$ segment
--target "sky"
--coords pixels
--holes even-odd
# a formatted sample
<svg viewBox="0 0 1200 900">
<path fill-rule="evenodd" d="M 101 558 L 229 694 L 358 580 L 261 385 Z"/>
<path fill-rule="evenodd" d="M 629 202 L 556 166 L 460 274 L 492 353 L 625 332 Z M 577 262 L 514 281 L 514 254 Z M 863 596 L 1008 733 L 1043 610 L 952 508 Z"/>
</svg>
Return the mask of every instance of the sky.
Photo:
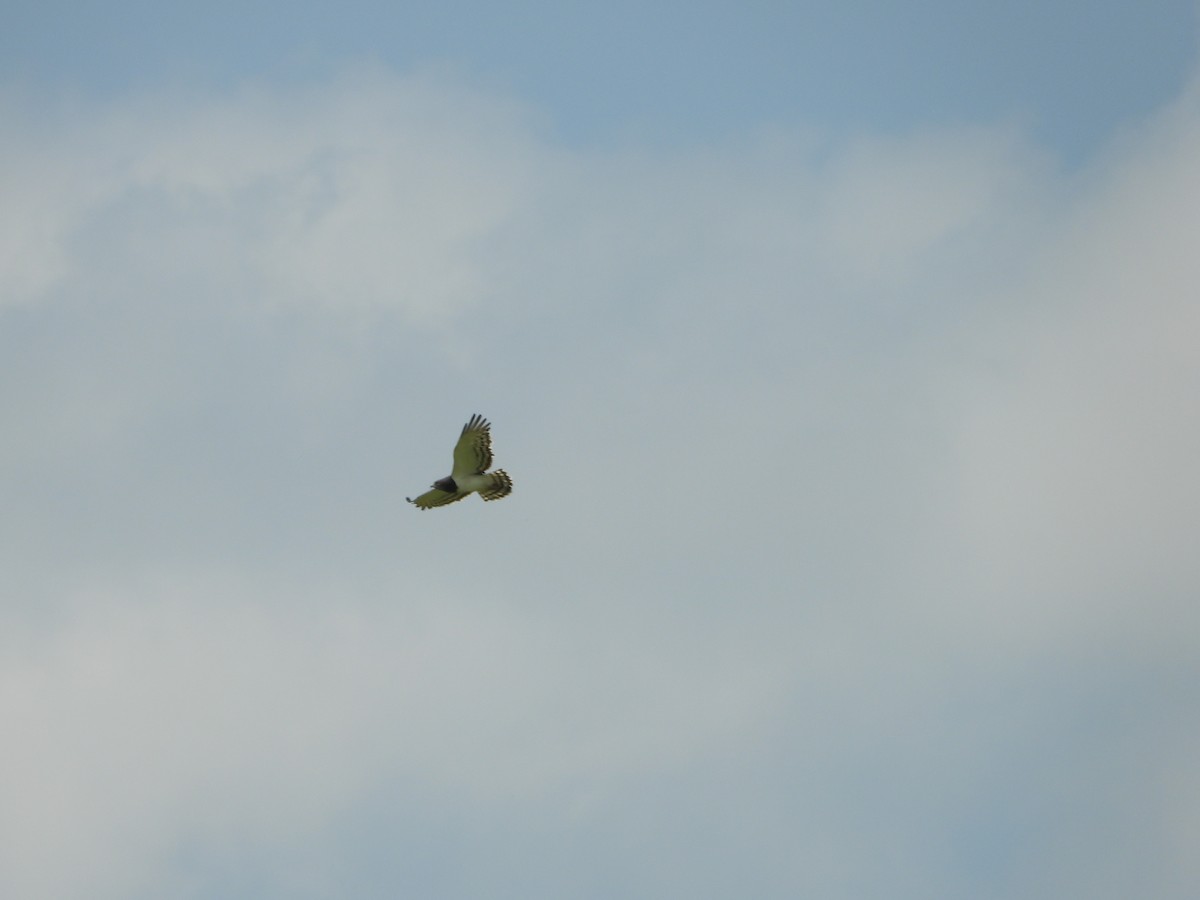
<svg viewBox="0 0 1200 900">
<path fill-rule="evenodd" d="M 212 3 L 183 7 L 119 2 L 10 3 L 0 41 L 0 869 L 0 896 L 49 900 L 183 898 L 1043 898 L 1191 898 L 1200 893 L 1200 477 L 1200 304 L 1200 100 L 1195 3 L 834 3 Z M 477 411 L 492 420 L 496 461 L 516 482 L 511 497 L 421 512 L 403 501 L 447 473 L 458 430 Z"/>
</svg>

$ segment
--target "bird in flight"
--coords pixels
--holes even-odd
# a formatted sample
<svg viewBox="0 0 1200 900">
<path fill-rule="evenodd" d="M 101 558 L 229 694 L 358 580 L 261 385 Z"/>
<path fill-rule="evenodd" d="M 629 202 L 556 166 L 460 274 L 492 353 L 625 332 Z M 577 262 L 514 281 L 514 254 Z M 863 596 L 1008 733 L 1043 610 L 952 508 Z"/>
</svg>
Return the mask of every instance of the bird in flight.
<svg viewBox="0 0 1200 900">
<path fill-rule="evenodd" d="M 415 498 L 405 498 L 422 510 L 451 504 L 477 491 L 484 501 L 502 498 L 512 492 L 512 480 L 504 470 L 486 471 L 492 464 L 490 423 L 476 413 L 464 426 L 453 452 L 453 466 L 451 474 L 434 482 L 431 490 Z"/>
</svg>

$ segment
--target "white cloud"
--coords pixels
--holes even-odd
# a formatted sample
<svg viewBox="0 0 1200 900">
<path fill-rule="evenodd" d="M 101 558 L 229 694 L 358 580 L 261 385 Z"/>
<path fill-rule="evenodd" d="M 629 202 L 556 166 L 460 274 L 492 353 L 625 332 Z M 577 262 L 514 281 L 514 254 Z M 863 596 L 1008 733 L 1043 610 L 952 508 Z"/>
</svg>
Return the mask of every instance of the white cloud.
<svg viewBox="0 0 1200 900">
<path fill-rule="evenodd" d="M 18 726 L 0 750 L 0 884 L 13 895 L 59 898 L 205 893 L 241 865 L 266 894 L 290 892 L 299 865 L 323 886 L 350 868 L 391 873 L 389 842 L 462 857 L 447 884 L 461 888 L 495 874 L 512 893 L 580 897 L 617 883 L 632 897 L 726 888 L 759 871 L 763 895 L 1060 896 L 1078 883 L 1119 896 L 1151 865 L 1158 885 L 1187 896 L 1194 771 L 1178 762 L 1197 737 L 1173 722 L 1194 704 L 1197 569 L 1187 539 L 1198 517 L 1194 262 L 1199 117 L 1191 94 L 1079 176 L 1057 173 L 1010 129 L 965 129 L 831 147 L 777 136 L 703 152 L 587 154 L 552 145 L 513 103 L 429 77 L 363 71 L 324 87 L 128 102 L 38 127 L 16 116 L 0 218 L 24 248 L 0 262 L 5 297 L 0 413 L 5 432 L 0 714 Z M 497 459 L 518 481 L 510 501 L 418 514 L 400 499 L 441 474 L 461 418 L 478 409 L 496 422 Z"/>
<path fill-rule="evenodd" d="M 1185 236 L 1197 225 L 1200 173 L 1192 154 L 1199 138 L 1192 96 L 1146 133 L 1138 149 L 1108 163 L 1067 218 L 1063 232 L 1011 305 L 1022 311 L 1019 331 L 1002 331 L 984 346 L 1001 367 L 963 423 L 961 505 L 969 541 L 991 577 L 1035 601 L 1034 584 L 1078 601 L 1047 612 L 1064 616 L 1064 629 L 1097 615 L 1096 598 L 1120 605 L 1118 628 L 1140 628 L 1148 611 L 1137 598 L 1146 593 L 1184 597 L 1200 579 L 1188 538 L 1200 511 L 1200 484 L 1188 475 L 1200 447 L 1200 428 L 1189 410 L 1200 390 L 1200 375 L 1189 337 L 1200 333 L 1200 321 L 1190 288 L 1200 280 L 1200 265 Z M 1188 632 L 1197 625 L 1192 614 L 1180 607 L 1174 626 Z M 1149 627 L 1167 637 L 1154 616 L 1171 608 L 1152 606 Z"/>
<path fill-rule="evenodd" d="M 60 124 L 47 160 L 43 137 L 17 143 L 3 189 L 3 234 L 11 236 L 0 276 L 9 298 L 32 303 L 74 275 L 73 293 L 95 286 L 97 271 L 112 274 L 119 288 L 130 278 L 149 279 L 156 287 L 189 276 L 243 302 L 316 305 L 352 314 L 391 311 L 426 323 L 477 305 L 487 291 L 472 257 L 473 243 L 501 225 L 536 160 L 518 108 L 425 78 L 401 80 L 368 68 L 355 72 L 332 87 L 299 95 L 251 89 L 230 98 L 178 107 L 175 98 L 161 97 Z"/>
<path fill-rule="evenodd" d="M 983 229 L 993 248 L 997 237 L 1013 238 L 1001 230 L 1010 225 L 1004 213 L 1018 208 L 1026 227 L 1038 224 L 1031 214 L 1037 211 L 1035 189 L 1044 183 L 1044 164 L 1013 128 L 927 132 L 910 137 L 859 141 L 830 165 L 824 240 L 839 282 L 861 293 L 896 294 L 913 281 L 944 268 L 958 253 L 972 251 L 970 238 L 980 239 L 974 229 Z"/>
<path fill-rule="evenodd" d="M 72 598 L 67 624 L 8 642 L 2 674 L 4 714 L 16 727 L 0 756 L 11 777 L 3 781 L 5 890 L 24 896 L 131 896 L 173 877 L 160 863 L 181 843 L 283 846 L 310 839 L 357 798 L 394 779 L 452 806 L 541 803 L 629 776 L 667 770 L 714 746 L 737 746 L 770 707 L 770 674 L 759 666 L 729 665 L 705 635 L 685 648 L 666 648 L 636 633 L 619 642 L 563 621 L 551 626 L 493 595 L 486 604 L 402 580 L 388 585 L 389 605 L 326 588 L 187 573 L 183 579 L 96 589 Z"/>
</svg>

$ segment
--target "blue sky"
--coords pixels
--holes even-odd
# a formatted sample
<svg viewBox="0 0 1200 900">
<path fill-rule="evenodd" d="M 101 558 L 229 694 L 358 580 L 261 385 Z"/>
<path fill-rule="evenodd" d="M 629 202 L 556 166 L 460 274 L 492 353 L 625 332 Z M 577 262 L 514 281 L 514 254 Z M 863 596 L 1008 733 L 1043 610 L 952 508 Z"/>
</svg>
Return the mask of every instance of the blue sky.
<svg viewBox="0 0 1200 900">
<path fill-rule="evenodd" d="M 79 4 L 11 8 L 0 43 L 0 709 L 0 895 L 31 898 L 332 897 L 1192 898 L 1200 887 L 1200 699 L 1198 334 L 1200 126 L 1195 4 L 1008 4 L 981 11 L 950 4 L 512 5 Z M 497 460 L 516 480 L 511 497 L 419 513 L 403 501 L 446 472 L 457 431 L 474 411 L 492 419 Z"/>
<path fill-rule="evenodd" d="M 762 126 L 833 128 L 839 131 L 901 131 L 917 126 L 1017 117 L 1069 159 L 1085 154 L 1121 125 L 1143 115 L 1171 95 L 1190 70 L 1196 38 L 1195 5 L 1187 0 L 1162 0 L 1135 6 L 1125 2 L 962 4 L 933 0 L 852 3 L 814 2 L 566 4 L 542 1 L 493 4 L 454 0 L 439 4 L 374 2 L 281 4 L 272 0 L 176 5 L 71 1 L 11 4 L 0 46 L 0 77 L 34 86 L 68 87 L 105 95 L 165 84 L 227 87 L 255 77 L 280 82 L 326 78 L 348 63 L 374 58 L 400 71 L 437 64 L 456 67 L 472 78 L 511 91 L 544 112 L 551 128 L 569 141 L 585 143 L 648 139 L 678 143 L 727 139 Z"/>
</svg>

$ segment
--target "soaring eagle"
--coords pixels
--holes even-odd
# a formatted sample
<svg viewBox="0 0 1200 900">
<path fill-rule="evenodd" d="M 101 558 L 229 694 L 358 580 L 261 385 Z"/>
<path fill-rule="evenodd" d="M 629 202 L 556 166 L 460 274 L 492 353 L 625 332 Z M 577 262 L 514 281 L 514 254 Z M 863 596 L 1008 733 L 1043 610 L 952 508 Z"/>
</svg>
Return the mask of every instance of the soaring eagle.
<svg viewBox="0 0 1200 900">
<path fill-rule="evenodd" d="M 451 474 L 434 482 L 431 490 L 415 498 L 405 498 L 422 510 L 447 505 L 476 492 L 486 501 L 502 498 L 512 492 L 512 480 L 504 470 L 486 471 L 492 464 L 490 423 L 476 413 L 464 426 L 453 452 L 453 466 Z"/>
</svg>

